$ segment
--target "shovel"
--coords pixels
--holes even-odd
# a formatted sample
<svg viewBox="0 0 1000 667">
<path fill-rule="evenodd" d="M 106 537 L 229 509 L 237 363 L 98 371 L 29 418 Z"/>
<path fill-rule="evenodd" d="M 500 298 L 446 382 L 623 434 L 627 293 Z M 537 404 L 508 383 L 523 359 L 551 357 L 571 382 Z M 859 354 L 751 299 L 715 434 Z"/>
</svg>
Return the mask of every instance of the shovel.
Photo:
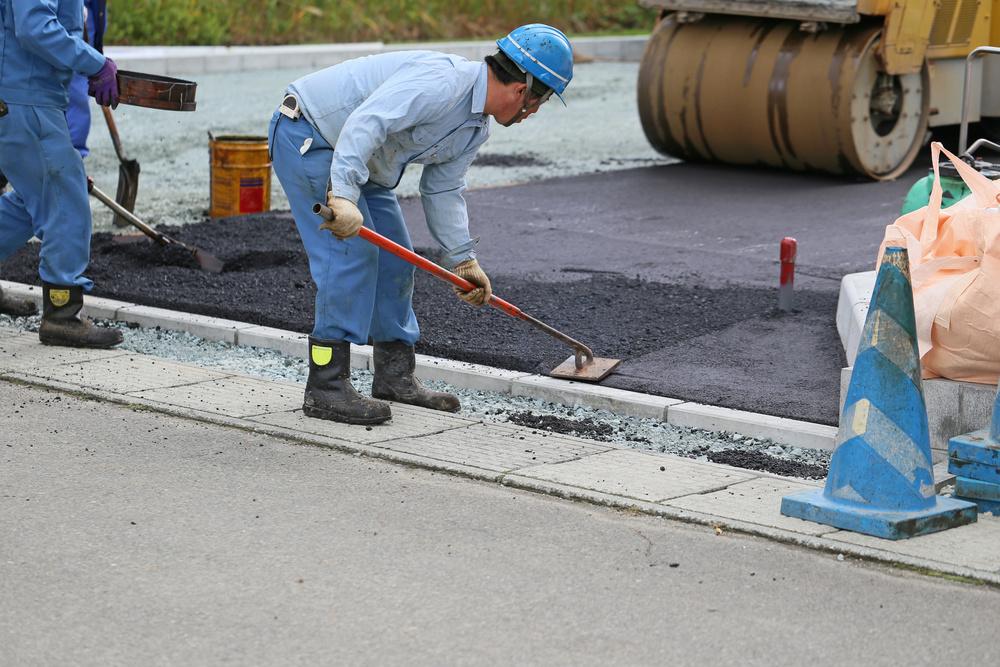
<svg viewBox="0 0 1000 667">
<path fill-rule="evenodd" d="M 202 270 L 214 273 L 222 273 L 224 266 L 223 262 L 213 255 L 194 247 L 189 246 L 155 230 L 134 215 L 94 185 L 92 180 L 88 178 L 88 189 L 90 194 L 110 208 L 113 212 L 122 217 L 127 223 L 134 226 L 161 246 L 172 245 L 191 253 Z"/>
<path fill-rule="evenodd" d="M 595 357 L 589 347 L 529 315 L 510 303 L 493 295 L 487 303 L 515 318 L 523 320 L 573 348 L 574 354 L 550 372 L 550 376 L 564 379 L 591 382 L 599 382 L 609 375 L 622 361 L 617 359 Z M 476 288 L 474 284 L 379 234 L 365 227 L 361 227 L 359 231 L 360 237 L 445 281 L 449 282 L 464 291 L 469 291 Z M 318 203 L 313 206 L 313 212 L 330 222 L 335 217 L 331 209 L 323 204 Z"/>
<path fill-rule="evenodd" d="M 115 200 L 120 206 L 130 212 L 134 211 L 137 194 L 140 166 L 137 160 L 125 157 L 115 120 L 112 111 L 109 107 L 101 106 L 115 151 L 119 161 L 119 176 L 118 187 Z M 123 227 L 128 226 L 129 222 L 125 217 L 116 212 L 113 223 L 117 227 Z"/>
</svg>

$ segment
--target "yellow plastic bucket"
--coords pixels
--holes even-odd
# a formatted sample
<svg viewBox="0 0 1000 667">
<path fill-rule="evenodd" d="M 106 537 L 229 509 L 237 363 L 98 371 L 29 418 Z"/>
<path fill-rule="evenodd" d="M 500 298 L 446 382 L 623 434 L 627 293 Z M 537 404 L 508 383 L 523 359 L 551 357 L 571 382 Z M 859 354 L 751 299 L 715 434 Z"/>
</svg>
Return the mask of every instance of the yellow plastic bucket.
<svg viewBox="0 0 1000 667">
<path fill-rule="evenodd" d="M 210 175 L 210 216 L 214 218 L 270 211 L 271 164 L 268 152 L 267 137 L 232 135 L 217 136 L 209 131 Z"/>
</svg>

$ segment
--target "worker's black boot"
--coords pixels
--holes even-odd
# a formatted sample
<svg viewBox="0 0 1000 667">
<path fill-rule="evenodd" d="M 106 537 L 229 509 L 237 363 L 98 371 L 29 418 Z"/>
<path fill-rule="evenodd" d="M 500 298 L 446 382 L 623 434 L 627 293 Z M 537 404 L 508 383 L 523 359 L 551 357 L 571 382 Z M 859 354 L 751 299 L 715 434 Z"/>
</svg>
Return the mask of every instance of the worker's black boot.
<svg viewBox="0 0 1000 667">
<path fill-rule="evenodd" d="M 83 288 L 79 286 L 63 286 L 43 284 L 43 311 L 42 320 L 39 330 L 39 338 L 42 344 L 84 348 L 110 348 L 122 342 L 123 336 L 120 330 L 98 327 L 82 315 L 83 303 Z"/>
<path fill-rule="evenodd" d="M 373 397 L 449 412 L 457 412 L 460 408 L 460 403 L 457 397 L 449 393 L 434 391 L 424 388 L 414 376 L 415 362 L 414 348 L 403 341 L 374 342 L 374 378 L 372 390 Z"/>
<path fill-rule="evenodd" d="M 4 293 L 0 287 L 0 313 L 14 317 L 23 317 L 35 315 L 37 312 L 37 308 L 34 303 L 28 300 L 16 298 Z"/>
<path fill-rule="evenodd" d="M 350 379 L 350 342 L 337 340 L 321 340 L 309 337 L 309 371 L 302 413 L 310 417 L 351 424 L 379 424 L 391 418 L 391 412 L 388 404 L 361 396 L 354 388 Z"/>
</svg>

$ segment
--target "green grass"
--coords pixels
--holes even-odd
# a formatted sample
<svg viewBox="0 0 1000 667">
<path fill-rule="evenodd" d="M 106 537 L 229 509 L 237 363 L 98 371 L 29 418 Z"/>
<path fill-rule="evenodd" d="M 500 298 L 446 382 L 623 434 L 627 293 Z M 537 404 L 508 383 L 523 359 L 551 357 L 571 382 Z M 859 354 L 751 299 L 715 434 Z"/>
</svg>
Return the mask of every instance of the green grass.
<svg viewBox="0 0 1000 667">
<path fill-rule="evenodd" d="M 131 0 L 127 3 L 114 3 L 109 9 L 108 42 L 121 45 L 158 44 L 242 45 L 382 41 L 388 42 L 496 37 L 521 24 L 535 22 L 549 23 L 572 35 L 639 32 L 648 31 L 653 24 L 654 12 L 639 7 L 636 0 L 326 0 Z"/>
</svg>

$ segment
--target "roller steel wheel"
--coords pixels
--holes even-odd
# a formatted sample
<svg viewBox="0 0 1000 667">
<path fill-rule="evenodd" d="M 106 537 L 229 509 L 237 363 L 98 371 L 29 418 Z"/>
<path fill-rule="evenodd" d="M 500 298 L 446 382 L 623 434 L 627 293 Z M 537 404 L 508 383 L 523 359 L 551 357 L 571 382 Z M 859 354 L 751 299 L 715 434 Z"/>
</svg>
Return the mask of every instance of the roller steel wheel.
<svg viewBox="0 0 1000 667">
<path fill-rule="evenodd" d="M 660 22 L 650 39 L 640 67 L 638 90 L 640 118 L 648 140 L 658 151 L 685 159 L 766 165 L 796 170 L 817 170 L 840 174 L 858 173 L 874 179 L 893 179 L 907 170 L 920 149 L 928 126 L 929 84 L 926 65 L 920 73 L 898 76 L 881 73 L 875 53 L 881 31 L 878 25 L 853 25 L 812 33 L 800 32 L 797 22 L 710 15 L 695 23 L 678 23 L 670 15 Z"/>
</svg>

